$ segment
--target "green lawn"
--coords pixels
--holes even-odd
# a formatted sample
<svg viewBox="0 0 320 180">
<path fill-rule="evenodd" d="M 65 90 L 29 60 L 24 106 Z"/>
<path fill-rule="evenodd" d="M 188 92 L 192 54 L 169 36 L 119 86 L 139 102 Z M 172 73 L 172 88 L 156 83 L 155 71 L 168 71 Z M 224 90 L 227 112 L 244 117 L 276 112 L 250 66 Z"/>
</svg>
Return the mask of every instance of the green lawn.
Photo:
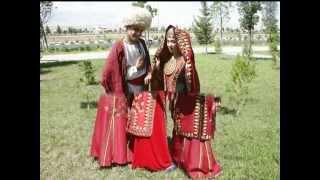
<svg viewBox="0 0 320 180">
<path fill-rule="evenodd" d="M 99 169 L 98 164 L 89 157 L 89 150 L 92 131 L 95 121 L 96 109 L 92 108 L 88 110 L 80 105 L 85 102 L 85 98 L 81 96 L 83 89 L 77 86 L 77 82 L 80 77 L 77 62 L 41 64 L 40 77 L 40 86 L 41 90 L 40 107 L 40 173 L 41 179 L 57 179 L 61 180 L 78 179 L 158 179 L 188 179 L 180 169 L 168 174 L 162 172 L 152 173 L 142 170 L 133 170 L 128 167 L 116 167 L 109 169 Z M 223 174 L 217 179 L 222 180 L 272 180 L 280 178 L 279 158 L 280 144 L 279 140 L 280 128 L 280 70 L 271 69 L 271 60 L 258 60 L 256 64 L 258 77 L 253 81 L 250 89 L 251 97 L 247 105 L 242 109 L 242 113 L 237 117 L 219 112 L 217 116 L 217 129 L 213 143 L 214 152 L 223 169 Z M 196 63 L 201 83 L 201 92 L 214 93 L 221 96 L 223 105 L 228 107 L 227 95 L 225 91 L 225 86 L 229 81 L 232 61 L 227 58 L 222 59 L 217 55 L 196 55 Z M 104 59 L 92 61 L 97 69 L 96 76 L 99 80 Z M 100 87 L 95 85 L 92 101 L 96 101 L 101 91 Z M 168 133 L 172 128 L 172 120 L 168 119 Z"/>
</svg>

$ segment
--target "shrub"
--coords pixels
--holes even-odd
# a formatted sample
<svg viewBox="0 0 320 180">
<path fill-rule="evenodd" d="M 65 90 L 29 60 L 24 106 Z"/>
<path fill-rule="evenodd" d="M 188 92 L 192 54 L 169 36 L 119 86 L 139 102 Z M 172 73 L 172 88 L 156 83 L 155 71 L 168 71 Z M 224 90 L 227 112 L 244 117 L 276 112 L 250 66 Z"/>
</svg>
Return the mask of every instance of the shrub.
<svg viewBox="0 0 320 180">
<path fill-rule="evenodd" d="M 80 64 L 79 62 L 79 66 L 82 76 L 80 79 L 80 82 L 82 82 L 86 85 L 91 85 L 96 83 L 95 78 L 95 68 L 93 66 L 91 61 L 82 61 Z"/>
<path fill-rule="evenodd" d="M 88 45 L 86 45 L 85 48 L 85 50 L 90 51 L 91 49 L 92 48 Z"/>
<path fill-rule="evenodd" d="M 91 85 L 95 85 L 96 84 L 95 75 L 95 69 L 93 66 L 91 61 L 83 61 L 79 63 L 79 67 L 81 74 L 80 81 L 79 81 L 83 86 L 85 88 L 84 95 L 86 97 L 87 105 L 87 109 L 91 108 L 90 107 L 90 95 L 93 94 L 92 90 Z"/>
<path fill-rule="evenodd" d="M 251 81 L 256 77 L 255 66 L 252 61 L 249 60 L 249 59 L 242 56 L 237 55 L 236 59 L 233 64 L 232 66 L 231 73 L 231 83 L 227 84 L 227 90 L 232 108 L 236 111 L 237 116 L 240 112 L 241 108 L 245 105 L 249 94 L 249 88 L 248 88 Z"/>
</svg>

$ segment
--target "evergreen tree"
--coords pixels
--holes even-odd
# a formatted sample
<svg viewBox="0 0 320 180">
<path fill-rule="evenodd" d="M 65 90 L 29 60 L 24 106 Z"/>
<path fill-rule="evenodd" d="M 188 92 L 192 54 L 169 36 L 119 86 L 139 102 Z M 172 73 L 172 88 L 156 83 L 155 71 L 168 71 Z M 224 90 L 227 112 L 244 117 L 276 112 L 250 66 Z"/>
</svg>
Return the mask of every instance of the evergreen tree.
<svg viewBox="0 0 320 180">
<path fill-rule="evenodd" d="M 51 34 L 51 31 L 49 27 L 47 25 L 46 27 L 46 34 Z"/>
<path fill-rule="evenodd" d="M 201 10 L 200 8 L 201 15 L 194 19 L 194 22 L 192 26 L 193 33 L 194 33 L 200 45 L 201 44 L 205 44 L 206 48 L 206 54 L 208 53 L 207 49 L 207 45 L 213 42 L 213 37 L 212 32 L 213 28 L 212 21 L 212 16 L 210 12 L 210 10 L 205 0 L 202 2 L 201 3 Z"/>
<path fill-rule="evenodd" d="M 62 32 L 61 28 L 58 24 L 57 29 L 58 30 L 56 30 L 58 34 L 61 34 Z"/>
<path fill-rule="evenodd" d="M 243 1 L 238 4 L 239 6 L 238 8 L 240 16 L 241 16 L 239 20 L 240 20 L 240 24 L 241 28 L 248 32 L 249 36 L 249 42 L 247 46 L 248 46 L 248 52 L 249 58 L 251 57 L 252 53 L 252 36 L 254 28 L 254 26 L 258 23 L 259 19 L 259 17 L 256 13 L 260 10 L 261 10 L 261 4 L 260 2 L 252 1 Z"/>
<path fill-rule="evenodd" d="M 273 1 L 269 2 L 263 2 L 263 7 L 262 16 L 263 14 L 262 21 L 264 26 L 264 30 L 267 35 L 268 35 L 267 42 L 268 42 L 270 51 L 272 55 L 273 66 L 275 67 L 276 66 L 278 51 L 277 45 L 278 45 L 280 39 L 279 38 L 277 23 L 276 15 L 277 7 L 277 2 L 271 2 Z"/>
</svg>

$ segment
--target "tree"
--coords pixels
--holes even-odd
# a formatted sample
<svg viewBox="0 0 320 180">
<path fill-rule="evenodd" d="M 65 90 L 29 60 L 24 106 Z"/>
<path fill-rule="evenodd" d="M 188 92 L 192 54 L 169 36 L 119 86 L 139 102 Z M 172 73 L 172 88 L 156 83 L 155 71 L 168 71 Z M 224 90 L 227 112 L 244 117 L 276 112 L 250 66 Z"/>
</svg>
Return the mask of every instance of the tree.
<svg viewBox="0 0 320 180">
<path fill-rule="evenodd" d="M 161 26 L 160 31 L 161 32 L 165 32 L 166 28 L 163 26 Z"/>
<path fill-rule="evenodd" d="M 72 27 L 68 27 L 68 33 L 71 34 L 73 33 L 73 28 Z"/>
<path fill-rule="evenodd" d="M 204 2 L 201 2 L 201 6 L 200 13 L 201 11 L 201 16 L 198 16 L 198 18 L 194 18 L 194 22 L 192 26 L 193 31 L 200 45 L 201 44 L 205 44 L 206 46 L 206 54 L 208 53 L 207 50 L 207 45 L 213 42 L 213 38 L 212 33 L 213 30 L 212 25 L 212 15 L 211 15 L 209 7 L 207 5 L 206 1 L 202 1 Z"/>
<path fill-rule="evenodd" d="M 150 12 L 152 19 L 156 16 L 157 16 L 158 10 L 159 9 L 153 8 L 149 5 L 146 5 L 146 9 Z M 149 43 L 149 29 L 147 32 L 148 35 L 147 36 L 148 45 Z"/>
<path fill-rule="evenodd" d="M 132 2 L 132 6 L 134 6 L 144 8 L 147 1 L 139 1 L 135 2 Z"/>
<path fill-rule="evenodd" d="M 42 44 L 41 47 L 43 47 L 48 48 L 48 44 L 46 36 L 46 33 L 44 27 L 48 21 L 51 15 L 53 4 L 51 1 L 40 1 L 40 43 Z"/>
<path fill-rule="evenodd" d="M 62 32 L 61 28 L 58 24 L 57 29 L 58 30 L 56 30 L 58 34 L 61 34 Z"/>
<path fill-rule="evenodd" d="M 258 23 L 259 19 L 259 16 L 255 14 L 260 10 L 261 10 L 261 6 L 260 2 L 243 1 L 238 4 L 239 6 L 238 11 L 239 9 L 240 19 L 240 24 L 241 28 L 248 32 L 249 34 L 248 52 L 249 58 L 251 58 L 252 50 L 252 31 L 254 30 L 254 26 Z"/>
<path fill-rule="evenodd" d="M 47 25 L 46 27 L 46 34 L 51 34 L 51 31 L 49 27 Z"/>
<path fill-rule="evenodd" d="M 223 30 L 222 32 L 223 26 L 223 22 L 225 22 L 226 23 L 229 19 L 230 21 L 229 10 L 232 6 L 231 2 L 228 2 L 214 1 L 212 5 L 211 6 L 212 14 L 215 21 L 219 21 L 220 29 L 220 40 L 222 43 L 222 38 Z"/>
<path fill-rule="evenodd" d="M 277 4 L 278 3 L 270 1 L 272 2 L 263 2 L 262 16 L 262 21 L 264 26 L 264 30 L 265 32 L 268 36 L 267 43 L 268 41 L 270 51 L 272 55 L 273 65 L 275 68 L 276 64 L 278 51 L 277 46 L 279 42 L 279 38 L 278 31 L 276 15 L 277 8 Z"/>
</svg>

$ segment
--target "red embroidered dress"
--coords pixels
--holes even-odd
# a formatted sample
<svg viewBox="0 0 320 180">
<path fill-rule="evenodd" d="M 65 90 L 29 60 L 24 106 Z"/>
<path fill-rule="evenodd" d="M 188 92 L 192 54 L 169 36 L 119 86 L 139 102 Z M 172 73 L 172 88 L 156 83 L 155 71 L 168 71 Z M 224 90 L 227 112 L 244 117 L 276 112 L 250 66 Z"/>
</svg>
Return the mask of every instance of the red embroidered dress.
<svg viewBox="0 0 320 180">
<path fill-rule="evenodd" d="M 195 66 L 194 56 L 191 44 L 189 33 L 170 25 L 166 31 L 167 33 L 170 28 L 174 28 L 174 33 L 178 48 L 182 54 L 182 58 L 174 60 L 167 47 L 166 38 L 157 51 L 154 58 L 153 65 L 154 66 L 156 58 L 160 60 L 160 65 L 159 70 L 155 70 L 153 73 L 152 88 L 159 90 L 165 90 L 170 101 L 170 106 L 171 114 L 174 120 L 172 155 L 174 161 L 192 178 L 213 177 L 219 175 L 221 169 L 212 152 L 211 140 L 213 136 L 215 128 L 215 104 L 213 96 L 199 94 L 200 90 L 200 85 L 198 75 Z"/>
<path fill-rule="evenodd" d="M 165 97 L 163 91 L 155 91 L 153 92 L 144 92 L 139 94 L 135 96 L 130 113 L 129 117 L 128 132 L 133 133 L 133 139 L 132 143 L 133 155 L 132 168 L 144 168 L 153 171 L 163 170 L 168 168 L 173 164 L 168 145 L 167 139 L 165 117 L 165 112 L 164 103 Z"/>
</svg>

